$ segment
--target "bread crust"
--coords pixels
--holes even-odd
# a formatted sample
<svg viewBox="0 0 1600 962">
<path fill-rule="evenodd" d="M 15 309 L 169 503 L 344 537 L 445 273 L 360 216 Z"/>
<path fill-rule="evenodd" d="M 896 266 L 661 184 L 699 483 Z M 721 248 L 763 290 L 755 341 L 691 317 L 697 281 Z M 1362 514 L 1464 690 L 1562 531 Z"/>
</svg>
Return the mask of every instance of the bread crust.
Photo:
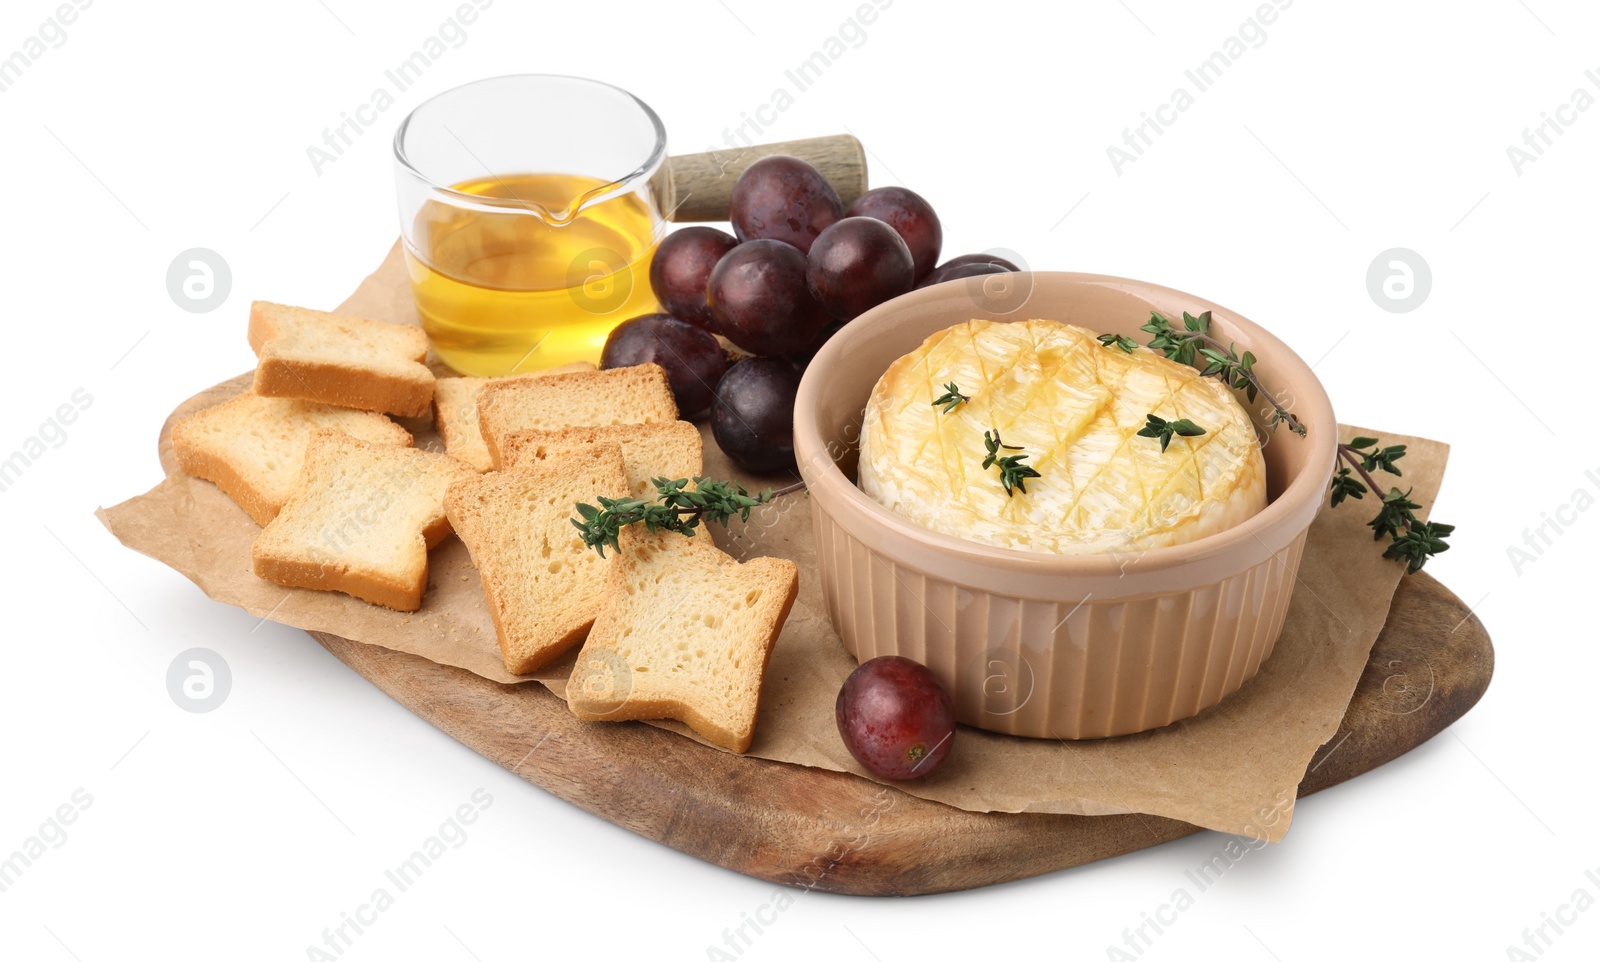
<svg viewBox="0 0 1600 962">
<path fill-rule="evenodd" d="M 544 370 L 498 378 L 456 377 L 437 378 L 434 386 L 433 405 L 435 427 L 448 453 L 482 471 L 490 471 L 494 467 L 480 431 L 477 410 L 477 397 L 483 386 L 491 381 L 519 378 L 534 378 L 596 370 L 593 364 L 580 361 Z"/>
<path fill-rule="evenodd" d="M 399 579 L 368 571 L 357 571 L 347 566 L 316 563 L 298 559 L 252 553 L 253 570 L 257 577 L 281 586 L 340 592 L 374 604 L 405 612 L 419 611 L 426 584 L 426 566 L 418 579 Z"/>
<path fill-rule="evenodd" d="M 741 563 L 717 549 L 705 531 L 690 538 L 671 532 L 647 533 L 632 527 L 623 529 L 618 554 L 609 574 L 605 601 L 565 688 L 567 703 L 574 715 L 584 720 L 603 721 L 672 719 L 684 723 L 712 744 L 736 753 L 747 752 L 752 742 L 759 709 L 761 685 L 773 649 L 798 595 L 798 568 L 786 559 L 762 557 Z M 716 567 L 723 573 L 732 572 L 741 584 L 764 589 L 755 610 L 761 636 L 734 640 L 740 651 L 758 655 L 754 663 L 739 665 L 751 693 L 730 725 L 709 714 L 696 702 L 679 698 L 653 685 L 651 679 L 662 677 L 664 666 L 625 658 L 616 649 L 624 632 L 639 629 L 627 621 L 628 581 L 640 548 L 715 556 Z M 618 700 L 613 679 L 603 677 L 624 670 L 629 672 L 628 689 Z"/>
<path fill-rule="evenodd" d="M 656 477 L 695 479 L 703 473 L 703 442 L 698 428 L 685 420 L 642 424 L 568 428 L 554 431 L 519 431 L 508 434 L 501 441 L 503 470 L 519 470 L 597 443 L 613 443 L 620 446 L 632 496 L 652 500 L 657 496 L 651 480 Z"/>
<path fill-rule="evenodd" d="M 213 483 L 245 511 L 255 523 L 263 527 L 276 517 L 282 505 L 260 490 L 229 461 L 180 439 L 181 423 L 172 431 L 172 440 L 180 467 L 186 474 Z"/>
<path fill-rule="evenodd" d="M 241 394 L 195 413 L 174 426 L 170 439 L 181 469 L 187 474 L 213 483 L 239 505 L 255 522 L 263 527 L 276 517 L 287 497 L 275 495 L 263 486 L 264 479 L 247 471 L 230 459 L 203 435 L 201 425 L 214 419 L 238 418 L 243 426 L 263 423 L 258 411 L 246 410 L 253 404 L 264 403 L 248 394 Z M 345 415 L 370 421 L 375 431 L 379 423 L 385 426 L 394 446 L 411 447 L 414 440 L 408 431 L 375 413 L 348 411 Z M 288 401 L 283 403 L 298 406 L 298 402 Z"/>
<path fill-rule="evenodd" d="M 332 430 L 317 431 L 308 449 L 301 487 L 252 545 L 252 571 L 264 580 L 287 587 L 337 591 L 402 612 L 419 610 L 427 583 L 428 565 L 427 552 L 452 531 L 441 504 L 415 531 L 416 556 L 394 556 L 388 569 L 354 563 L 347 557 L 327 556 L 301 532 L 284 530 L 301 523 L 300 508 L 313 518 L 321 498 L 343 499 L 349 492 L 321 477 L 326 465 L 340 459 L 354 463 L 359 469 L 373 468 L 401 454 L 420 471 L 444 471 L 458 481 L 475 475 L 471 467 L 443 454 L 370 444 Z M 351 538 L 390 522 L 389 517 L 368 520 L 365 515 L 386 511 L 408 492 L 403 489 L 396 492 L 383 491 L 390 498 L 382 506 L 362 505 L 344 511 L 344 521 L 364 523 Z M 411 492 L 407 505 L 427 510 L 428 486 Z"/>
<path fill-rule="evenodd" d="M 558 430 L 577 427 L 678 421 L 678 411 L 664 369 L 652 362 L 631 367 L 553 375 L 536 379 L 513 378 L 493 380 L 481 389 L 478 399 L 479 428 L 493 465 L 498 469 L 502 462 L 501 442 L 506 435 L 519 430 Z M 614 396 L 603 402 L 604 413 L 577 411 L 570 404 L 572 397 L 581 391 L 590 402 L 610 391 Z M 521 405 L 530 399 L 539 412 L 538 423 L 528 423 Z"/>
<path fill-rule="evenodd" d="M 421 417 L 429 412 L 433 398 L 432 378 L 407 380 L 382 377 L 333 362 L 313 362 L 276 357 L 268 353 L 259 358 L 252 389 L 263 396 L 299 398 L 361 410 L 382 412 L 405 417 Z"/>
<path fill-rule="evenodd" d="M 597 497 L 626 497 L 628 491 L 620 447 L 614 444 L 597 444 L 552 461 L 514 472 L 493 472 L 456 483 L 445 492 L 444 511 L 471 554 L 479 574 L 505 667 L 512 674 L 528 674 L 560 656 L 585 639 L 599 609 L 607 562 L 583 547 L 575 560 L 564 547 L 577 536 L 570 523 L 576 499 L 593 503 Z M 585 566 L 580 578 L 589 579 L 597 569 L 601 580 L 579 582 L 593 585 L 592 599 L 554 579 L 555 568 L 543 573 L 525 559 L 505 556 L 505 545 L 496 538 L 517 523 L 519 537 L 529 546 L 542 541 L 551 550 L 538 563 Z M 542 506 L 538 515 L 530 517 L 524 506 L 557 491 L 558 502 Z M 521 599 L 535 598 L 536 610 L 524 610 Z"/>
<path fill-rule="evenodd" d="M 428 413 L 432 404 L 434 376 L 423 362 L 428 348 L 426 335 L 419 329 L 356 317 L 256 301 L 252 304 L 247 339 L 259 359 L 253 386 L 256 393 L 266 396 L 296 398 L 407 417 L 421 417 Z M 345 360 L 307 356 L 287 356 L 276 344 L 289 333 L 279 323 L 287 324 L 302 325 L 308 328 L 343 324 L 372 329 L 375 324 L 385 328 L 384 337 L 397 336 L 408 342 L 407 347 L 387 359 L 404 365 L 404 374 Z"/>
</svg>

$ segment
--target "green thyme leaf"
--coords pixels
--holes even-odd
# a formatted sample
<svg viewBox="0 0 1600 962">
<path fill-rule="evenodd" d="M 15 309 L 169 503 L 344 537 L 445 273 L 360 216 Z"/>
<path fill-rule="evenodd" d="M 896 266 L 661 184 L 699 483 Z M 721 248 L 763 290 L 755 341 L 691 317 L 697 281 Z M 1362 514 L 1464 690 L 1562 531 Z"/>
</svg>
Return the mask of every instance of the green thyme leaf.
<svg viewBox="0 0 1600 962">
<path fill-rule="evenodd" d="M 1204 435 L 1206 430 L 1188 419 L 1182 418 L 1172 421 L 1168 421 L 1151 412 L 1147 417 L 1147 422 L 1136 434 L 1140 437 L 1159 439 L 1161 451 L 1165 452 L 1174 436 L 1193 437 Z"/>
<path fill-rule="evenodd" d="M 941 413 L 948 414 L 962 404 L 970 401 L 970 397 L 960 392 L 954 381 L 944 384 L 945 393 L 936 398 L 932 402 L 933 406 L 941 408 Z"/>
<path fill-rule="evenodd" d="M 619 536 L 622 529 L 632 524 L 643 524 L 649 532 L 671 531 L 692 537 L 700 523 L 707 520 L 724 524 L 736 516 L 747 522 L 754 507 L 805 488 L 803 481 L 775 491 L 769 488 L 753 495 L 737 482 L 702 477 L 670 479 L 662 477 L 651 479 L 656 491 L 656 500 L 597 497 L 598 506 L 585 503 L 575 504 L 576 517 L 570 520 L 580 533 L 583 543 L 605 558 L 605 548 L 619 549 Z"/>
<path fill-rule="evenodd" d="M 1122 335 L 1108 333 L 1099 335 L 1097 339 L 1101 344 L 1107 347 L 1120 349 L 1125 353 L 1131 354 L 1140 345 L 1132 338 Z"/>
<path fill-rule="evenodd" d="M 1009 498 L 1019 491 L 1026 494 L 1025 483 L 1027 479 L 1042 477 L 1037 470 L 1020 462 L 1030 456 L 1026 454 L 1002 455 L 1001 450 L 1020 451 L 1022 446 L 1004 444 L 998 429 L 984 431 L 984 442 L 987 454 L 981 466 L 985 471 L 992 466 L 998 466 L 1000 470 L 1000 481 Z"/>
</svg>

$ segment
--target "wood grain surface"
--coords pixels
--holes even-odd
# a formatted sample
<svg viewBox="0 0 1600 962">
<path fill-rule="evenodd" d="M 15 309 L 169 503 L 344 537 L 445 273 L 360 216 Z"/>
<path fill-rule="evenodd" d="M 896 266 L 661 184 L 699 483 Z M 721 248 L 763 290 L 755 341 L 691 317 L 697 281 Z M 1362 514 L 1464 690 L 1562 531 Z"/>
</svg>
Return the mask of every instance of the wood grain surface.
<svg viewBox="0 0 1600 962">
<path fill-rule="evenodd" d="M 563 702 L 538 685 L 506 686 L 407 654 L 312 632 L 323 647 L 401 704 L 463 744 L 542 789 L 639 835 L 733 870 L 783 884 L 858 895 L 916 895 L 978 887 L 1051 872 L 1158 844 L 1199 831 L 1186 823 L 1145 815 L 1095 816 L 973 813 L 917 798 L 855 776 L 722 753 L 641 723 L 593 725 L 574 719 Z M 1462 601 L 1426 573 L 1404 579 L 1340 730 L 1314 758 L 1299 794 L 1321 790 L 1390 761 L 1442 731 L 1479 701 L 1492 675 L 1493 651 L 1487 632 Z"/>
</svg>

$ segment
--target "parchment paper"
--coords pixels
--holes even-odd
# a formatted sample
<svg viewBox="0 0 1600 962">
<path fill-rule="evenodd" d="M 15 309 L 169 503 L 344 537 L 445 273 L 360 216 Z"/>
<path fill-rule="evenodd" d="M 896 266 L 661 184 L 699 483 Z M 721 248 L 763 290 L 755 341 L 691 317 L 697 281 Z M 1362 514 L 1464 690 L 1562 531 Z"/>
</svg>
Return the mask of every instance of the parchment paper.
<svg viewBox="0 0 1600 962">
<path fill-rule="evenodd" d="M 1255 838 L 1280 841 L 1289 827 L 1297 787 L 1314 752 L 1335 733 L 1384 621 L 1403 567 L 1383 558 L 1365 523 L 1376 510 L 1370 498 L 1321 512 L 1312 527 L 1282 637 L 1259 674 L 1220 706 L 1154 732 L 1095 741 L 1061 742 L 1015 738 L 963 727 L 944 766 L 922 782 L 894 785 L 901 791 L 968 810 L 1099 815 L 1142 812 Z M 282 588 L 253 577 L 249 549 L 260 529 L 215 486 L 177 473 L 169 450 L 162 451 L 169 476 L 146 494 L 96 513 L 121 542 L 178 570 L 211 597 L 272 620 L 414 654 L 507 684 L 538 681 L 561 696 L 573 656 L 528 677 L 505 673 L 477 574 L 461 541 L 450 537 L 430 555 L 429 585 L 421 611 L 406 615 L 334 593 Z M 753 756 L 868 776 L 845 750 L 836 732 L 832 709 L 839 686 L 854 666 L 826 617 L 816 572 L 807 495 L 800 494 L 763 507 L 747 523 L 713 531 L 720 546 L 741 559 L 765 554 L 792 559 L 800 566 L 801 591 L 767 670 Z M 385 320 L 416 323 L 403 262 L 395 250 L 340 309 Z M 1427 511 L 1436 497 L 1449 449 L 1443 443 L 1381 431 L 1346 427 L 1342 437 L 1365 434 L 1408 445 L 1401 484 Z M 782 479 L 747 477 L 727 463 L 704 425 L 707 475 L 740 478 L 764 487 Z M 204 402 L 217 403 L 249 385 L 248 374 L 219 387 Z M 418 446 L 439 447 L 430 425 L 412 422 Z M 661 726 L 695 737 L 680 725 Z"/>
</svg>

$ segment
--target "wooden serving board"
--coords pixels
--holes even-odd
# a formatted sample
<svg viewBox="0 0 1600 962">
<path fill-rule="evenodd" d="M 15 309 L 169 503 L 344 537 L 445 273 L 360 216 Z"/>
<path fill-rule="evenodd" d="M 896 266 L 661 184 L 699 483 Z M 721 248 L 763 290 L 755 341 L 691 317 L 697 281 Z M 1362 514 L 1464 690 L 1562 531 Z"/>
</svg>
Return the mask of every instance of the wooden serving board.
<svg viewBox="0 0 1600 962">
<path fill-rule="evenodd" d="M 856 895 L 918 895 L 966 889 L 1034 876 L 1157 845 L 1201 830 L 1182 821 L 1141 814 L 1109 816 L 973 813 L 922 799 L 856 776 L 717 751 L 670 732 L 635 722 L 601 725 L 582 722 L 540 684 L 503 685 L 469 672 L 402 652 L 309 631 L 323 647 L 412 712 L 475 751 L 544 790 L 648 839 L 747 875 L 788 885 Z M 1402 579 L 1387 620 L 1338 732 L 1312 759 L 1298 794 L 1317 792 L 1386 763 L 1437 735 L 1472 707 L 1486 691 L 1494 668 L 1490 636 L 1465 603 L 1425 572 Z M 176 417 L 239 391 L 247 374 L 186 401 L 168 420 L 159 437 L 162 464 L 176 470 L 168 435 Z"/>
<path fill-rule="evenodd" d="M 765 880 L 845 894 L 916 895 L 972 888 L 1033 876 L 1148 847 L 1200 831 L 1187 823 L 1146 815 L 1099 816 L 973 813 L 911 796 L 856 776 L 724 753 L 641 723 L 586 725 L 540 685 L 504 686 L 471 673 L 392 650 L 311 631 L 327 650 L 401 704 L 468 747 L 542 789 L 628 830 L 701 859 Z M 1492 675 L 1493 649 L 1485 628 L 1460 599 L 1426 573 L 1405 578 L 1339 731 L 1315 756 L 1299 789 L 1301 796 L 1335 785 L 1394 759 L 1441 732 L 1479 701 Z"/>
</svg>

